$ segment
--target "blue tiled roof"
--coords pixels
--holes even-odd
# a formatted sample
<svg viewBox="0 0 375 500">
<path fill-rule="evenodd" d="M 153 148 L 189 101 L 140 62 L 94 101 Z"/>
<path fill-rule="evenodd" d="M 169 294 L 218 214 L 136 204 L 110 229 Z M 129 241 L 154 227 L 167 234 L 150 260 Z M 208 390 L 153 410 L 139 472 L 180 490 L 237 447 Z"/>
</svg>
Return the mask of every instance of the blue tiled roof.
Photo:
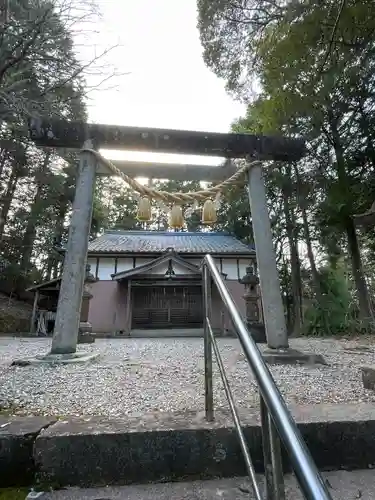
<svg viewBox="0 0 375 500">
<path fill-rule="evenodd" d="M 175 252 L 179 253 L 206 254 L 204 253 L 223 254 L 250 254 L 254 253 L 254 248 L 243 243 L 227 233 L 219 232 L 196 233 L 184 232 L 131 231 L 108 231 L 90 243 L 88 249 L 89 253 L 163 253 L 169 248 L 173 248 Z"/>
</svg>

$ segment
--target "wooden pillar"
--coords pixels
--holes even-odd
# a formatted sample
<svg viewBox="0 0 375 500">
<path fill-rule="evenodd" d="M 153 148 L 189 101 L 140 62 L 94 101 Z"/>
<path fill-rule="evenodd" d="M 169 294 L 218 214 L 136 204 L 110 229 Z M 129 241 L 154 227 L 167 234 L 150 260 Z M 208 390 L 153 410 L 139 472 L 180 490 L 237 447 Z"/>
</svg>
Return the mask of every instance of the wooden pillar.
<svg viewBox="0 0 375 500">
<path fill-rule="evenodd" d="M 126 307 L 126 330 L 129 335 L 131 331 L 131 307 L 132 303 L 131 298 L 131 280 L 128 280 L 127 284 L 127 288 Z"/>
<path fill-rule="evenodd" d="M 39 289 L 35 290 L 33 306 L 31 320 L 30 329 L 30 333 L 34 333 L 35 331 L 35 324 L 36 314 L 38 305 L 39 293 Z"/>
<path fill-rule="evenodd" d="M 259 285 L 257 285 L 257 293 L 259 298 L 258 299 L 259 314 L 260 322 L 264 324 L 264 320 L 263 305 L 262 301 L 261 290 Z"/>
<path fill-rule="evenodd" d="M 83 294 L 81 307 L 80 318 L 80 322 L 88 322 L 89 310 L 89 306 L 92 295 L 86 291 L 84 291 Z"/>
</svg>

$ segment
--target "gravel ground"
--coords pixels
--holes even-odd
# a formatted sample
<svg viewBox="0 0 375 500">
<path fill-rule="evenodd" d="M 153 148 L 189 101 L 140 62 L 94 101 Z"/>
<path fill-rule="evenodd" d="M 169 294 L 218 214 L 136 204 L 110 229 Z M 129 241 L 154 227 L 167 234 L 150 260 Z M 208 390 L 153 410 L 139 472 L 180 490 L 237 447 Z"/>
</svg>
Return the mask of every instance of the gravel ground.
<svg viewBox="0 0 375 500">
<path fill-rule="evenodd" d="M 49 366 L 42 365 L 21 367 L 10 366 L 11 360 L 48 352 L 50 339 L 28 339 L 0 338 L 0 408 L 10 408 L 13 414 L 40 414 L 65 416 L 100 415 L 113 417 L 138 414 L 143 412 L 200 411 L 204 408 L 203 389 L 204 362 L 203 357 L 203 340 L 198 338 L 180 339 L 98 339 L 95 344 L 79 346 L 82 351 L 101 352 L 100 358 L 88 364 Z M 293 339 L 290 346 L 304 351 L 323 354 L 330 366 L 272 366 L 271 371 L 288 403 L 303 405 L 318 403 L 375 402 L 375 393 L 362 389 L 360 366 L 375 364 L 375 345 L 367 339 L 345 341 L 309 339 Z M 258 399 L 255 385 L 249 369 L 243 358 L 237 339 L 219 339 L 219 345 L 239 407 L 258 407 Z M 218 371 L 214 368 L 215 402 L 216 407 L 228 408 Z"/>
</svg>

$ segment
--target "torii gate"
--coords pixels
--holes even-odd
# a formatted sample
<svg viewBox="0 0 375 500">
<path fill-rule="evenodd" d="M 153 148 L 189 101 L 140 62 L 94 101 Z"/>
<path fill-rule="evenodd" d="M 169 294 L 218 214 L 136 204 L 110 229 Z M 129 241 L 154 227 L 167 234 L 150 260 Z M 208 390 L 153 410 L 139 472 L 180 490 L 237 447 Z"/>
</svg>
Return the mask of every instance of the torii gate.
<svg viewBox="0 0 375 500">
<path fill-rule="evenodd" d="M 279 137 L 258 136 L 247 134 L 226 134 L 102 125 L 35 118 L 29 121 L 30 136 L 37 146 L 72 149 L 78 149 L 90 147 L 97 150 L 102 148 L 149 152 L 203 155 L 223 157 L 229 159 L 288 161 L 297 161 L 305 154 L 304 140 Z M 51 351 L 47 358 L 73 357 L 77 356 L 76 349 L 89 236 L 96 174 L 111 175 L 98 164 L 94 154 L 83 151 L 81 153 L 71 220 L 70 225 Z M 248 188 L 254 235 L 268 347 L 275 352 L 287 354 L 289 345 L 267 204 L 265 186 L 260 165 L 248 170 Z M 232 175 L 236 168 L 228 161 L 222 166 L 170 165 L 116 161 L 116 167 L 130 175 L 172 179 L 220 181 Z"/>
</svg>

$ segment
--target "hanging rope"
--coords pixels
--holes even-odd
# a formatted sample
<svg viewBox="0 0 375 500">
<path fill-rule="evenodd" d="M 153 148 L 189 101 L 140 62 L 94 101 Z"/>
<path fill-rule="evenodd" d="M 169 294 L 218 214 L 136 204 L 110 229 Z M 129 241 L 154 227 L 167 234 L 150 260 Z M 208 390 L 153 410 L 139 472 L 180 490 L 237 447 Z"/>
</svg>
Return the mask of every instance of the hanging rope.
<svg viewBox="0 0 375 500">
<path fill-rule="evenodd" d="M 261 164 L 259 160 L 254 161 L 238 169 L 232 176 L 218 184 L 209 188 L 202 190 L 184 193 L 180 192 L 171 193 L 163 190 L 157 190 L 141 184 L 134 179 L 123 172 L 110 161 L 102 156 L 98 151 L 88 148 L 83 148 L 80 152 L 91 153 L 103 165 L 109 169 L 115 175 L 119 177 L 141 196 L 138 209 L 138 218 L 142 221 L 149 221 L 151 218 L 151 209 L 150 200 L 153 199 L 163 203 L 170 203 L 174 205 L 170 213 L 170 225 L 177 228 L 182 227 L 184 223 L 180 205 L 186 203 L 195 203 L 199 201 L 205 201 L 202 213 L 202 222 L 206 224 L 211 224 L 216 222 L 216 207 L 213 198 L 218 202 L 219 197 L 223 191 L 235 185 L 243 183 L 246 172 L 254 166 Z"/>
</svg>

